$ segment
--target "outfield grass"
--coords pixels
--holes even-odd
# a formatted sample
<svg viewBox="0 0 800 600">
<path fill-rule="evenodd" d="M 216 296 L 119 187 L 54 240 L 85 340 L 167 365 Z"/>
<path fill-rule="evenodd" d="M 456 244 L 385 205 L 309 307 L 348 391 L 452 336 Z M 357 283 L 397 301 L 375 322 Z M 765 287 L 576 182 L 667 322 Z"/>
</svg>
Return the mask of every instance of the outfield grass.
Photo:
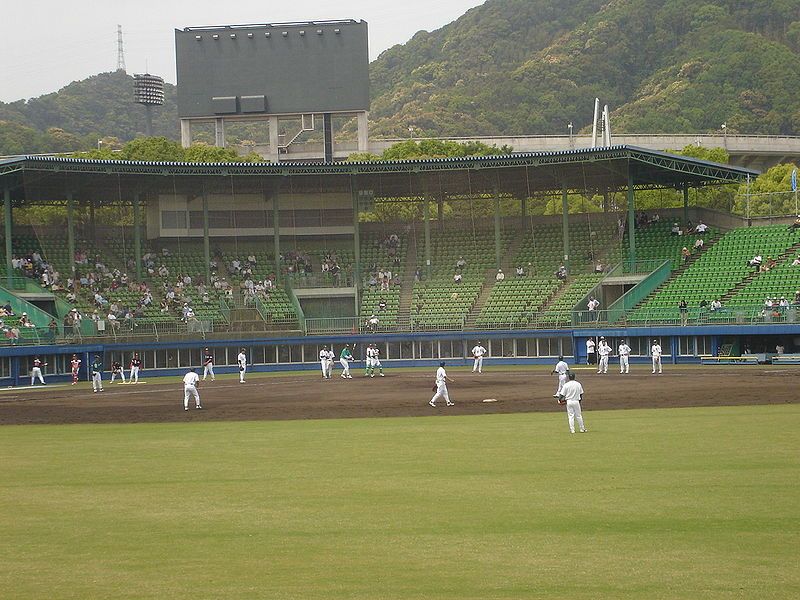
<svg viewBox="0 0 800 600">
<path fill-rule="evenodd" d="M 800 411 L 797 405 L 592 412 L 586 414 L 590 434 L 569 436 L 564 414 L 533 414 L 437 418 L 97 426 L 0 427 L 0 597 L 12 599 L 113 598 L 481 599 L 496 598 L 796 598 L 800 596 L 800 458 L 796 424 Z"/>
</svg>

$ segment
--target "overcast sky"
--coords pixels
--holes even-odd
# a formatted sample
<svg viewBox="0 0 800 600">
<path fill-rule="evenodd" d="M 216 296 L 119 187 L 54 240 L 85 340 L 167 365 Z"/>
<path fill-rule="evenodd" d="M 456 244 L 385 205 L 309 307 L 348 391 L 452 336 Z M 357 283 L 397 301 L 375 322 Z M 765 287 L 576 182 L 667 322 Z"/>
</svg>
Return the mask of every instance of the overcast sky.
<svg viewBox="0 0 800 600">
<path fill-rule="evenodd" d="M 222 24 L 263 23 L 350 18 L 366 20 L 369 24 L 371 59 L 393 45 L 406 42 L 418 31 L 438 29 L 486 0 L 226 0 L 37 0 L 30 2 L 3 2 L 3 34 L 0 38 L 0 101 L 13 101 L 55 91 L 72 81 L 82 79 L 100 72 L 115 70 L 117 58 L 117 23 L 123 26 L 126 66 L 129 73 L 149 71 L 175 83 L 174 28 Z"/>
</svg>

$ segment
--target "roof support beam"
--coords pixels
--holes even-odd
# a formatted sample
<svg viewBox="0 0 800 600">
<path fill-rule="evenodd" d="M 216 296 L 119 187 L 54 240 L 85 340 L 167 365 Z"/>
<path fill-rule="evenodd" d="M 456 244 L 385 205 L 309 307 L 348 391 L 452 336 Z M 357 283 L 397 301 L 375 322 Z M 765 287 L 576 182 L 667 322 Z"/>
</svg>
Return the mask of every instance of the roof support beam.
<svg viewBox="0 0 800 600">
<path fill-rule="evenodd" d="M 12 266 L 12 217 L 11 194 L 10 189 L 6 188 L 4 191 L 4 208 L 5 248 L 5 253 L 7 273 L 7 279 L 8 287 L 11 288 L 13 275 Z"/>
<path fill-rule="evenodd" d="M 636 254 L 635 229 L 635 191 L 633 174 L 629 165 L 628 174 L 627 199 L 628 211 L 629 254 L 629 262 L 632 272 L 635 272 Z"/>
</svg>

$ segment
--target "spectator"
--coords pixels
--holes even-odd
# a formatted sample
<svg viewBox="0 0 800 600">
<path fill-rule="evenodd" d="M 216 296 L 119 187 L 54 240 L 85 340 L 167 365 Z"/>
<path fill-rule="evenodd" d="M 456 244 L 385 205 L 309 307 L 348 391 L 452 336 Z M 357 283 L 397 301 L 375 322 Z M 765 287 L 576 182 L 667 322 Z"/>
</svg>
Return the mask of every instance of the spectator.
<svg viewBox="0 0 800 600">
<path fill-rule="evenodd" d="M 711 312 L 715 312 L 721 310 L 722 306 L 722 304 L 720 300 L 719 299 L 715 299 L 711 301 L 710 310 Z"/>
<path fill-rule="evenodd" d="M 379 312 L 383 312 L 386 308 L 387 305 L 385 299 L 381 298 L 378 304 L 378 310 Z"/>
<path fill-rule="evenodd" d="M 768 297 L 767 297 L 764 303 L 764 307 L 767 309 L 769 309 L 773 307 L 773 305 L 772 300 Z"/>
<path fill-rule="evenodd" d="M 567 279 L 567 275 L 568 275 L 566 267 L 562 264 L 555 273 L 556 277 L 561 281 L 565 281 Z"/>
<path fill-rule="evenodd" d="M 463 257 L 464 256 L 459 256 L 459 258 L 456 263 L 456 267 L 458 270 L 462 270 L 466 267 L 467 263 Z"/>
<path fill-rule="evenodd" d="M 107 320 L 112 331 L 118 331 L 120 326 L 119 322 L 116 316 L 113 312 L 109 312 L 107 316 Z"/>
<path fill-rule="evenodd" d="M 691 254 L 687 247 L 683 247 L 681 251 L 681 256 L 684 263 L 688 262 L 691 256 Z"/>
<path fill-rule="evenodd" d="M 694 228 L 694 232 L 700 234 L 704 234 L 708 229 L 708 225 L 704 224 L 702 220 L 698 221 L 698 225 Z"/>
<path fill-rule="evenodd" d="M 672 226 L 671 231 L 671 235 L 677 236 L 681 236 L 682 232 L 680 227 L 676 221 Z"/>
<path fill-rule="evenodd" d="M 794 300 L 794 304 L 800 304 L 800 290 L 797 290 L 795 293 Z"/>
<path fill-rule="evenodd" d="M 416 282 L 420 282 L 422 278 L 421 268 L 417 268 L 415 269 L 414 280 Z"/>
<path fill-rule="evenodd" d="M 794 231 L 792 230 L 800 229 L 800 216 L 798 216 L 795 220 L 788 228 L 789 231 Z"/>
<path fill-rule="evenodd" d="M 456 272 L 454 275 L 453 279 L 455 284 L 460 284 L 462 281 L 462 275 L 460 272 Z"/>
<path fill-rule="evenodd" d="M 600 262 L 598 262 L 595 266 L 594 271 L 596 274 L 600 274 L 604 273 L 605 269 L 604 265 Z"/>
<path fill-rule="evenodd" d="M 760 254 L 756 254 L 749 262 L 748 260 L 748 266 L 755 268 L 757 272 L 759 270 L 762 264 L 763 260 L 762 256 Z"/>
<path fill-rule="evenodd" d="M 503 269 L 498 269 L 498 271 L 496 275 L 496 281 L 499 282 L 504 281 L 505 277 L 505 275 L 502 270 Z"/>
<path fill-rule="evenodd" d="M 368 281 L 368 285 L 373 288 L 377 286 L 378 282 L 378 281 L 374 273 L 372 274 L 371 274 L 369 279 Z"/>
<path fill-rule="evenodd" d="M 521 277 L 525 276 L 525 272 L 523 267 L 520 265 L 519 264 L 516 268 L 516 275 L 517 277 Z"/>
<path fill-rule="evenodd" d="M 379 322 L 379 318 L 373 313 L 367 321 L 367 325 L 368 329 L 372 332 L 376 332 Z"/>
<path fill-rule="evenodd" d="M 590 320 L 594 320 L 599 318 L 599 313 L 597 312 L 599 307 L 600 303 L 596 298 L 592 296 L 587 303 L 587 306 Z"/>
<path fill-rule="evenodd" d="M 780 344 L 776 345 L 776 354 L 781 355 L 783 355 L 785 351 L 785 347 L 782 344 L 778 343 Z"/>
<path fill-rule="evenodd" d="M 3 307 L 3 308 L 8 316 L 14 316 L 15 314 L 11 305 L 10 301 L 7 301 Z"/>
<path fill-rule="evenodd" d="M 694 250 L 699 252 L 700 251 L 701 251 L 704 245 L 704 240 L 701 238 L 697 238 L 697 239 L 694 244 Z"/>
<path fill-rule="evenodd" d="M 681 299 L 679 303 L 679 309 L 681 321 L 681 326 L 686 326 L 688 323 L 688 305 L 685 299 Z"/>
<path fill-rule="evenodd" d="M 798 255 L 793 261 L 791 264 L 791 266 L 800 266 L 800 255 Z"/>
<path fill-rule="evenodd" d="M 34 323 L 30 321 L 26 312 L 23 312 L 20 318 L 19 322 L 19 326 L 24 327 L 30 328 L 34 328 L 35 324 Z"/>
</svg>

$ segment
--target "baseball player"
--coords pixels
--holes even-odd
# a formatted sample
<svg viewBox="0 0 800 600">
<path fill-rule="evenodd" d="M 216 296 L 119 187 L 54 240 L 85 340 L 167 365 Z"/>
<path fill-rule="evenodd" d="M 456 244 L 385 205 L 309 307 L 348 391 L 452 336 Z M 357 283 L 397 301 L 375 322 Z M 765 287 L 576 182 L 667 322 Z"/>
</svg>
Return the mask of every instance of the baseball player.
<svg viewBox="0 0 800 600">
<path fill-rule="evenodd" d="M 566 404 L 570 433 L 575 434 L 575 421 L 577 421 L 580 433 L 587 433 L 582 416 L 581 406 L 581 402 L 584 391 L 580 383 L 575 380 L 575 373 L 569 373 L 569 381 L 563 387 L 562 392 L 559 397 L 559 404 Z"/>
<path fill-rule="evenodd" d="M 478 341 L 471 351 L 474 358 L 474 363 L 472 372 L 474 373 L 477 371 L 480 375 L 482 372 L 483 356 L 488 352 L 482 345 L 480 341 Z"/>
<path fill-rule="evenodd" d="M 618 352 L 620 359 L 620 374 L 629 374 L 629 356 L 632 349 L 626 344 L 624 338 L 620 343 L 618 347 Z"/>
<path fill-rule="evenodd" d="M 134 353 L 134 354 L 130 362 L 130 384 L 137 384 L 139 380 L 139 373 L 142 363 L 138 356 L 138 353 Z"/>
<path fill-rule="evenodd" d="M 596 344 L 593 338 L 588 338 L 586 342 L 587 361 L 587 365 L 596 365 L 596 354 L 595 350 L 596 348 Z"/>
<path fill-rule="evenodd" d="M 371 344 L 367 349 L 367 358 L 370 362 L 368 369 L 370 378 L 374 378 L 375 374 L 375 368 L 378 367 L 380 377 L 385 377 L 379 357 L 380 351 L 376 344 Z"/>
<path fill-rule="evenodd" d="M 455 404 L 450 400 L 447 388 L 447 382 L 453 383 L 453 380 L 447 376 L 445 369 L 445 361 L 440 362 L 440 363 L 436 373 L 435 383 L 433 387 L 434 395 L 429 402 L 429 405 L 435 408 L 437 399 L 444 398 L 447 406 L 451 406 Z"/>
<path fill-rule="evenodd" d="M 43 362 L 38 355 L 34 357 L 33 364 L 31 371 L 31 386 L 33 386 L 36 378 L 38 378 L 42 385 L 46 385 L 42 374 L 42 367 L 47 365 L 47 363 Z"/>
<path fill-rule="evenodd" d="M 102 376 L 103 364 L 99 355 L 95 355 L 94 359 L 90 366 L 92 377 L 92 381 L 93 393 L 101 392 L 104 391 L 102 384 Z"/>
<path fill-rule="evenodd" d="M 340 363 L 343 367 L 343 371 L 341 375 L 342 378 L 352 378 L 349 368 L 349 363 L 353 360 L 353 356 L 351 352 L 349 344 L 347 344 L 343 349 L 340 354 Z"/>
<path fill-rule="evenodd" d="M 240 352 L 237 357 L 237 361 L 239 369 L 240 379 L 239 384 L 245 383 L 245 376 L 247 365 L 247 357 L 245 352 L 245 348 L 241 348 Z"/>
<path fill-rule="evenodd" d="M 126 383 L 124 371 L 122 364 L 118 361 L 113 361 L 111 369 L 111 383 L 114 383 L 116 377 L 119 376 L 124 384 Z"/>
<path fill-rule="evenodd" d="M 322 374 L 323 379 L 330 379 L 329 358 L 328 354 L 329 352 L 327 346 L 323 346 L 319 353 L 319 357 Z"/>
<path fill-rule="evenodd" d="M 196 409 L 202 409 L 199 394 L 197 390 L 200 379 L 193 367 L 186 374 L 183 379 L 184 387 L 184 410 L 188 412 L 189 401 L 190 397 L 194 397 Z"/>
<path fill-rule="evenodd" d="M 656 374 L 656 368 L 658 368 L 658 373 L 661 374 L 662 372 L 662 350 L 658 340 L 654 339 L 651 347 L 652 365 L 652 374 Z"/>
<path fill-rule="evenodd" d="M 79 371 L 82 360 L 75 354 L 73 354 L 70 363 L 72 379 L 72 385 L 76 385 L 78 381 Z"/>
<path fill-rule="evenodd" d="M 212 382 L 215 381 L 214 366 L 214 359 L 213 355 L 210 351 L 208 347 L 204 349 L 203 366 L 203 376 L 202 380 L 205 381 L 206 377 L 210 375 Z"/>
<path fill-rule="evenodd" d="M 335 361 L 335 354 L 332 347 L 327 350 L 326 359 L 326 368 L 327 378 L 330 379 L 332 378 L 333 365 Z"/>
<path fill-rule="evenodd" d="M 597 374 L 606 374 L 608 369 L 608 364 L 609 356 L 612 350 L 610 346 L 606 342 L 604 337 L 601 337 L 598 344 L 597 349 L 599 358 Z"/>
<path fill-rule="evenodd" d="M 550 374 L 558 374 L 558 387 L 556 393 L 552 396 L 555 398 L 559 397 L 563 389 L 564 384 L 567 382 L 567 375 L 569 372 L 569 367 L 567 363 L 563 360 L 563 356 L 559 356 L 559 360 Z"/>
</svg>

